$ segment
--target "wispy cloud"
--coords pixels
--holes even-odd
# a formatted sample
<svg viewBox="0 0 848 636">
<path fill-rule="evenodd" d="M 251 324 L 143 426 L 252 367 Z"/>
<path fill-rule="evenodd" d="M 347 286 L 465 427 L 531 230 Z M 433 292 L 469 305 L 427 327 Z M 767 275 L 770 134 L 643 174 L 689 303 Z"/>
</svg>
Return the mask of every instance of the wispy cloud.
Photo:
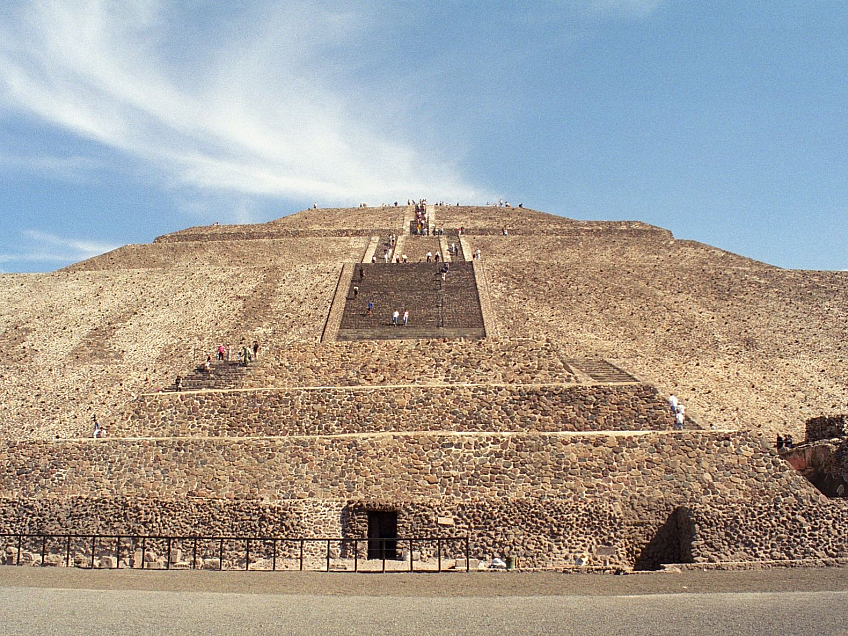
<svg viewBox="0 0 848 636">
<path fill-rule="evenodd" d="M 664 2 L 664 0 L 591 0 L 591 8 L 594 12 L 605 15 L 645 16 L 657 10 Z"/>
<path fill-rule="evenodd" d="M 20 247 L 13 252 L 0 253 L 0 262 L 5 264 L 46 263 L 61 265 L 79 261 L 116 249 L 117 245 L 70 237 L 64 237 L 36 230 L 23 230 L 21 234 L 21 240 L 16 244 Z"/>
<path fill-rule="evenodd" d="M 345 50 L 366 32 L 382 30 L 379 13 L 363 4 L 354 10 L 337 10 L 317 1 L 303 0 L 279 5 L 271 3 L 231 16 L 232 24 L 220 24 L 214 40 L 199 38 L 186 47 L 191 18 L 178 13 L 185 6 L 158 0 L 125 0 L 120 3 L 44 0 L 12 6 L 0 25 L 0 104 L 147 162 L 158 170 L 162 178 L 174 186 L 249 195 L 276 195 L 336 202 L 363 199 L 377 202 L 422 193 L 466 200 L 487 195 L 465 182 L 446 158 L 419 148 L 411 137 L 397 139 L 384 132 L 395 127 L 358 111 L 347 95 L 356 93 L 355 73 L 345 74 Z"/>
<path fill-rule="evenodd" d="M 105 167 L 102 161 L 92 158 L 81 156 L 26 156 L 22 155 L 18 156 L 0 153 L 0 169 L 7 169 L 46 174 L 51 178 L 67 181 L 78 182 L 87 180 L 92 173 Z"/>
</svg>

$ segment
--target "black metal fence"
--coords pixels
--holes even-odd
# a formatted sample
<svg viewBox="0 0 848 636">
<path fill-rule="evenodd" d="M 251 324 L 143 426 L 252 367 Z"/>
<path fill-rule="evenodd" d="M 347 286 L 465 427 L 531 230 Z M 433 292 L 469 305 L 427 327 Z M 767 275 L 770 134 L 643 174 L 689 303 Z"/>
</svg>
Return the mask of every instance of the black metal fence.
<svg viewBox="0 0 848 636">
<path fill-rule="evenodd" d="M 470 567 L 470 546 L 468 537 L 356 538 L 225 537 L 142 535 L 55 534 L 0 533 L 0 563 L 6 565 L 30 565 L 75 567 L 91 569 L 185 569 L 267 571 L 283 571 L 424 572 L 441 572 L 448 569 L 469 571 Z"/>
</svg>

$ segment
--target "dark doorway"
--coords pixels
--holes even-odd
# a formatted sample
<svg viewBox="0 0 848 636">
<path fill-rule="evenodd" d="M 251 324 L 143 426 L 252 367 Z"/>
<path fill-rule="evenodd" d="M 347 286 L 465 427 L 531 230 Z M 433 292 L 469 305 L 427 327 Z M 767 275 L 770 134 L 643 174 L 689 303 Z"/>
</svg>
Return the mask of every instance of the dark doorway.
<svg viewBox="0 0 848 636">
<path fill-rule="evenodd" d="M 639 554 L 634 565 L 634 570 L 660 570 L 663 564 L 688 563 L 693 562 L 692 551 L 692 543 L 695 530 L 691 512 L 686 507 L 678 507 L 671 514 Z"/>
<path fill-rule="evenodd" d="M 368 559 L 397 559 L 397 511 L 368 511 Z"/>
</svg>

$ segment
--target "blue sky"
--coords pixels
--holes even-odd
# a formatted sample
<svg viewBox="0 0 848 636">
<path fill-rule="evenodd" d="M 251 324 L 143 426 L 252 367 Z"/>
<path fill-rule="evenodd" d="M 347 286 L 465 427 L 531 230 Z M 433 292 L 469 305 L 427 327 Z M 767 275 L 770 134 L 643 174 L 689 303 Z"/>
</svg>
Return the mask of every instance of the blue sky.
<svg viewBox="0 0 848 636">
<path fill-rule="evenodd" d="M 677 237 L 698 240 L 785 268 L 848 269 L 848 80 L 848 4 L 842 0 L 759 1 L 587 0 L 392 2 L 217 2 L 202 0 L 4 1 L 0 13 L 0 272 L 48 271 L 126 243 L 148 242 L 158 235 L 197 224 L 267 221 L 310 206 L 373 204 L 413 198 L 480 204 L 500 198 L 576 219 L 638 219 L 672 230 Z"/>
</svg>

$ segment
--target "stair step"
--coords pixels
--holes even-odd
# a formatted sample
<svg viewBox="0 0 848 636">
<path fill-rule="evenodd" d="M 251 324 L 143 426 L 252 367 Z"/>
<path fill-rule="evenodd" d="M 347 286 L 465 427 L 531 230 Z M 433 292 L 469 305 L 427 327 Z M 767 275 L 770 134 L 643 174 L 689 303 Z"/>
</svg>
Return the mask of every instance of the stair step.
<svg viewBox="0 0 848 636">
<path fill-rule="evenodd" d="M 384 328 L 362 329 L 340 329 L 336 339 L 340 341 L 381 340 L 426 339 L 458 339 L 462 338 L 469 339 L 481 339 L 486 337 L 485 329 L 461 328 L 429 328 L 393 327 L 389 326 Z"/>
<path fill-rule="evenodd" d="M 364 264 L 361 279 L 357 267 L 346 296 L 346 301 L 340 325 L 339 340 L 364 339 L 435 338 L 452 337 L 485 337 L 485 332 L 474 270 L 470 263 L 452 263 L 444 281 L 441 276 L 442 263 L 389 263 Z M 386 332 L 392 329 L 391 316 L 395 310 L 402 312 L 406 309 L 410 314 L 410 323 L 406 330 L 418 329 L 405 336 Z M 367 315 L 366 308 L 369 301 L 375 303 L 372 317 Z M 405 237 L 433 241 L 437 241 L 437 237 Z M 358 337 L 352 331 L 361 331 Z"/>
</svg>

